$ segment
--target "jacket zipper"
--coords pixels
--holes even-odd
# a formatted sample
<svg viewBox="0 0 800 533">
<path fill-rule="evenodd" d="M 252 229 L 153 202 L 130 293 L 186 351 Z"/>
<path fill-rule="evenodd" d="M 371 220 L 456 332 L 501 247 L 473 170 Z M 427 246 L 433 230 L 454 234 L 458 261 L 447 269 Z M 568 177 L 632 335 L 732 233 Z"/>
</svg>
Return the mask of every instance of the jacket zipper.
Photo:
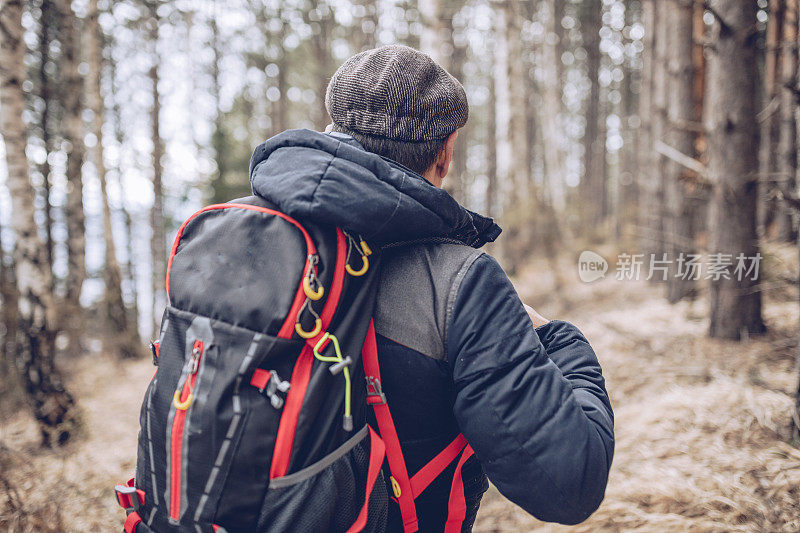
<svg viewBox="0 0 800 533">
<path fill-rule="evenodd" d="M 204 344 L 201 340 L 195 340 L 190 358 L 187 363 L 188 371 L 182 386 L 177 389 L 173 398 L 173 403 L 175 407 L 175 414 L 173 420 L 171 436 L 170 457 L 171 470 L 170 475 L 170 518 L 176 521 L 180 519 L 182 458 L 183 436 L 187 413 L 193 402 L 194 398 L 193 393 L 198 371 L 203 354 Z"/>
</svg>

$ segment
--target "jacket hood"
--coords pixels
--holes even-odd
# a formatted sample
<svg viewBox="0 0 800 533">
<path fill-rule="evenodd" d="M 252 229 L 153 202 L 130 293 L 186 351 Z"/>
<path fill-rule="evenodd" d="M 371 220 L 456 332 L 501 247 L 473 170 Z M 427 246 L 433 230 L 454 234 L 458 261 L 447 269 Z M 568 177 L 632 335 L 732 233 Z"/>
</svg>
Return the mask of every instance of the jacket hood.
<svg viewBox="0 0 800 533">
<path fill-rule="evenodd" d="M 445 191 L 436 187 L 417 174 L 403 166 L 365 150 L 352 137 L 338 133 L 321 133 L 305 129 L 284 131 L 258 146 L 252 156 L 249 173 L 253 193 L 271 202 L 289 216 L 319 223 L 335 225 L 380 246 L 411 241 L 454 240 L 477 248 L 499 237 L 501 229 L 492 219 L 467 210 Z"/>
</svg>

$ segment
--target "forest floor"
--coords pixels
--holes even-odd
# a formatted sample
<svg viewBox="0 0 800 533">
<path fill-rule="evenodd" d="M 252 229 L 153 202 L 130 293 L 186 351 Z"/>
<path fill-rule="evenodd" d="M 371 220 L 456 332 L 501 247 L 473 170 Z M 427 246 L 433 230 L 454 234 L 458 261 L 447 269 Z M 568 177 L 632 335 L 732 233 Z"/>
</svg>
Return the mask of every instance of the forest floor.
<svg viewBox="0 0 800 533">
<path fill-rule="evenodd" d="M 578 282 L 573 262 L 565 259 L 559 291 L 554 289 L 555 279 L 536 263 L 516 280 L 524 300 L 547 316 L 568 319 L 580 327 L 594 346 L 603 367 L 616 416 L 616 452 L 605 501 L 593 517 L 570 531 L 800 531 L 800 449 L 788 444 L 793 389 L 797 386 L 794 356 L 797 351 L 798 309 L 796 288 L 770 281 L 764 313 L 770 333 L 743 343 L 706 339 L 706 295 L 694 303 L 668 304 L 662 296 L 663 288 L 642 282 L 616 281 L 612 271 L 605 279 L 589 284 Z M 63 365 L 68 385 L 82 407 L 83 434 L 61 450 L 41 450 L 34 422 L 24 409 L 5 415 L 0 427 L 0 531 L 119 531 L 124 517 L 113 498 L 113 485 L 130 477 L 134 466 L 140 400 L 154 369 L 149 361 L 117 362 L 101 355 L 88 355 Z M 524 531 L 562 531 L 568 528 L 541 524 L 490 488 L 475 524 L 475 532 Z M 783 256 L 788 279 L 797 273 L 795 255 L 789 250 Z"/>
</svg>

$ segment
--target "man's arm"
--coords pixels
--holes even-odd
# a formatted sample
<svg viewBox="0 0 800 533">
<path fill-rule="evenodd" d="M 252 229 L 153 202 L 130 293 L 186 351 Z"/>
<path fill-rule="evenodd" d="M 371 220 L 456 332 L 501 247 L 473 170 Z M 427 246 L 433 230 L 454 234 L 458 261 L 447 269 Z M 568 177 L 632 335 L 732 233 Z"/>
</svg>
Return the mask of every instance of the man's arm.
<svg viewBox="0 0 800 533">
<path fill-rule="evenodd" d="M 490 479 L 502 494 L 540 520 L 570 524 L 580 523 L 596 510 L 603 498 L 613 454 L 613 415 L 598 361 L 589 343 L 576 327 L 563 321 L 551 321 L 534 330 L 531 321 L 508 278 L 493 258 L 484 254 L 470 266 L 459 287 L 454 301 L 447 333 L 447 350 L 456 390 L 454 413 L 460 427 Z"/>
</svg>

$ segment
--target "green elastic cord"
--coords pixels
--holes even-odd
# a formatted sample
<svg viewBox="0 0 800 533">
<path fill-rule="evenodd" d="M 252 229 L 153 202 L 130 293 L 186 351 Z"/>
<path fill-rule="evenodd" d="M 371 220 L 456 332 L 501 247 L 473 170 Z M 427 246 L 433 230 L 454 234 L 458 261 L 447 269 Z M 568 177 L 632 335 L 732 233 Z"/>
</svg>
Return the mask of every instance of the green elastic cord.
<svg viewBox="0 0 800 533">
<path fill-rule="evenodd" d="M 332 363 L 340 363 L 344 361 L 340 349 L 337 337 L 327 331 L 321 338 L 313 349 L 313 355 L 320 361 Z M 344 416 L 346 421 L 351 419 L 351 382 L 349 370 L 346 365 L 342 370 L 345 381 Z M 324 356 L 319 351 L 327 339 L 330 339 L 334 348 L 335 356 Z"/>
</svg>

